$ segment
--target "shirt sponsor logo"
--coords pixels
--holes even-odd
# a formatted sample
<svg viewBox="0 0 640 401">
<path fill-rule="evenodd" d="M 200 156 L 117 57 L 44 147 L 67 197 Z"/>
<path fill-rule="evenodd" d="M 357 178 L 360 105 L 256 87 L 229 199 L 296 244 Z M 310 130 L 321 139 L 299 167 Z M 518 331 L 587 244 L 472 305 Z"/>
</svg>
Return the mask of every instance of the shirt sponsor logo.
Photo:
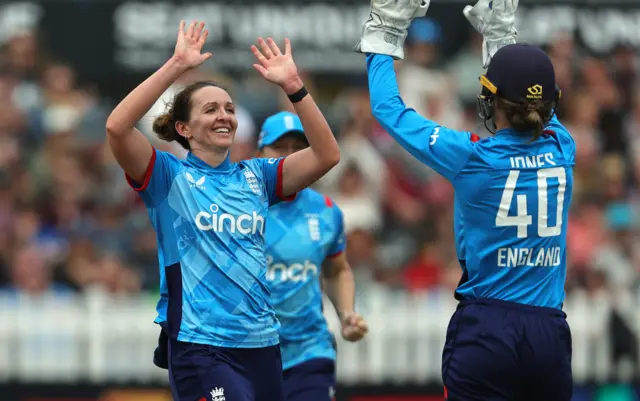
<svg viewBox="0 0 640 401">
<path fill-rule="evenodd" d="M 265 221 L 264 217 L 260 215 L 255 211 L 250 214 L 233 215 L 228 213 L 219 213 L 221 208 L 216 204 L 211 204 L 208 211 L 201 211 L 193 218 L 198 229 L 205 231 L 239 233 L 245 235 L 260 233 L 264 234 Z"/>
</svg>

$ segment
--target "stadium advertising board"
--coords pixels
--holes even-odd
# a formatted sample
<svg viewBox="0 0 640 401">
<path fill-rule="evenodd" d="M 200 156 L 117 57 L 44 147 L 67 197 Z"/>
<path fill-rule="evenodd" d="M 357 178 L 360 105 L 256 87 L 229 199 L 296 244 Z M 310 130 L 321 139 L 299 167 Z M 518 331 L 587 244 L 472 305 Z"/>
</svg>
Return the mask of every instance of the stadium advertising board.
<svg viewBox="0 0 640 401">
<path fill-rule="evenodd" d="M 292 41 L 298 63 L 307 70 L 335 73 L 364 72 L 363 58 L 351 51 L 368 10 L 367 2 L 355 0 L 262 0 L 225 1 L 215 0 L 184 2 L 176 0 L 147 2 L 131 0 L 95 1 L 39 1 L 5 2 L 0 8 L 0 43 L 15 31 L 32 26 L 38 27 L 53 53 L 71 62 L 83 71 L 96 78 L 115 71 L 146 74 L 169 57 L 174 47 L 176 28 L 179 20 L 196 18 L 206 21 L 210 32 L 207 51 L 213 51 L 217 67 L 227 69 L 249 69 L 253 61 L 247 46 L 258 36 L 289 37 Z M 593 53 L 606 54 L 618 43 L 625 43 L 640 49 L 640 2 L 616 0 L 598 2 L 561 0 L 551 2 L 522 0 L 519 11 L 520 39 L 537 44 L 546 43 L 561 31 L 570 32 Z M 454 53 L 465 42 L 470 28 L 461 13 L 462 6 L 474 1 L 455 1 L 433 0 L 428 16 L 440 22 L 442 33 L 442 49 L 444 53 Z M 74 21 L 73 28 L 67 22 Z"/>
</svg>

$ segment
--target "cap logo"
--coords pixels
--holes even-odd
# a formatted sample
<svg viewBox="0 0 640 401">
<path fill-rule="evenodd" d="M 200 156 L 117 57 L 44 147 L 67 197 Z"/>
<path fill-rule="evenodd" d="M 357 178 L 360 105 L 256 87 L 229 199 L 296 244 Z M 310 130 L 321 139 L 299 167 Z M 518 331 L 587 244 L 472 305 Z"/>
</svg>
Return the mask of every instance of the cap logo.
<svg viewBox="0 0 640 401">
<path fill-rule="evenodd" d="M 284 124 L 286 129 L 289 130 L 295 129 L 294 128 L 294 121 L 291 115 L 285 115 L 283 119 Z"/>
<path fill-rule="evenodd" d="M 527 99 L 534 100 L 541 100 L 542 98 L 543 93 L 543 89 L 542 85 L 537 84 L 532 86 L 527 89 L 528 92 Z"/>
</svg>

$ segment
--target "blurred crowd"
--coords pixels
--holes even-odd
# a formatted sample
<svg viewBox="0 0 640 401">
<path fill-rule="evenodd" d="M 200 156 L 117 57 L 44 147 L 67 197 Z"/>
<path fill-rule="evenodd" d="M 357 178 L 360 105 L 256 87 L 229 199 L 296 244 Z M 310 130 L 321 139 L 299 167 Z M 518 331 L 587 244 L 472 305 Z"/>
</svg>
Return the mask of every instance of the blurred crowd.
<svg viewBox="0 0 640 401">
<path fill-rule="evenodd" d="M 49 291 L 65 296 L 95 285 L 114 293 L 137 293 L 145 290 L 155 297 L 159 283 L 155 236 L 142 203 L 127 185 L 104 140 L 104 122 L 117 99 L 106 99 L 90 87 L 79 87 L 74 67 L 58 60 L 44 50 L 33 33 L 23 32 L 10 38 L 0 51 L 0 288 L 10 292 L 37 294 Z M 452 233 L 452 185 L 401 149 L 371 116 L 365 77 L 354 78 L 329 94 L 323 90 L 325 82 L 306 75 L 307 87 L 319 99 L 341 145 L 342 162 L 315 186 L 343 209 L 348 237 L 348 254 L 359 288 L 377 284 L 401 291 L 452 291 L 460 277 Z M 570 36 L 559 36 L 546 48 L 555 64 L 558 83 L 564 92 L 558 114 L 577 142 L 576 183 L 569 230 L 568 291 L 584 291 L 597 297 L 611 292 L 607 288 L 640 291 L 640 252 L 637 231 L 638 182 L 640 175 L 640 95 L 639 65 L 635 51 L 621 46 L 607 58 L 596 59 L 583 52 Z M 441 30 L 436 22 L 422 18 L 414 22 L 409 34 L 405 61 L 396 63 L 401 93 L 406 103 L 427 117 L 453 129 L 473 131 L 481 136 L 489 135 L 477 116 L 476 97 L 480 89 L 478 78 L 482 72 L 481 37 L 471 34 L 467 46 L 450 59 L 440 57 Z M 229 88 L 238 105 L 239 128 L 232 154 L 235 160 L 252 157 L 262 121 L 271 113 L 292 107 L 281 93 L 253 75 L 228 77 L 219 71 L 204 70 L 188 73 L 165 94 L 138 126 L 161 149 L 183 154 L 177 145 L 158 142 L 151 131 L 153 116 L 161 113 L 177 87 L 200 78 L 216 79 Z"/>
</svg>

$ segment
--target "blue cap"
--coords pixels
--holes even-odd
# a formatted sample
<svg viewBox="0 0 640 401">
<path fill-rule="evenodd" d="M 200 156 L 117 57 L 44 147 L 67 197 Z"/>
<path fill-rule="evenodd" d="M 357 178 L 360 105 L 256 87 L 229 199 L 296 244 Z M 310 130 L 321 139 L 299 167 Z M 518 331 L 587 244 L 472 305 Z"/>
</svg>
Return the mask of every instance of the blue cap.
<svg viewBox="0 0 640 401">
<path fill-rule="evenodd" d="M 283 111 L 268 117 L 262 125 L 258 141 L 258 149 L 261 149 L 274 143 L 288 133 L 295 133 L 304 134 L 304 130 L 299 117 L 295 114 L 289 112 Z"/>
<path fill-rule="evenodd" d="M 411 43 L 432 43 L 439 42 L 441 36 L 441 32 L 439 24 L 433 20 L 428 18 L 418 18 L 413 21 L 408 30 L 408 35 L 407 40 Z"/>
</svg>

